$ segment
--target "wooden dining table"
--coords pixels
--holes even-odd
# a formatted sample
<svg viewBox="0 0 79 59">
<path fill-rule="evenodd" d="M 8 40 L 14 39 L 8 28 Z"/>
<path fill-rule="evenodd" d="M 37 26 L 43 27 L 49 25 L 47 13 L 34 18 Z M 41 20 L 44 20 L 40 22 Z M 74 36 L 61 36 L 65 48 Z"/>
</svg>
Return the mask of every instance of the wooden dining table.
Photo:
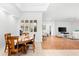
<svg viewBox="0 0 79 59">
<path fill-rule="evenodd" d="M 33 37 L 31 36 L 29 37 L 22 37 L 24 38 L 19 37 L 18 42 L 19 40 L 18 44 L 25 44 L 32 41 L 33 39 Z"/>
<path fill-rule="evenodd" d="M 23 36 L 22 37 L 21 36 L 18 38 L 18 44 L 17 41 L 15 41 L 15 45 L 23 45 L 24 47 L 23 49 L 25 49 L 26 48 L 26 50 L 24 50 L 24 53 L 26 53 L 26 51 L 28 48 L 29 47 L 27 43 L 32 42 L 33 38 L 32 36 L 26 37 L 24 36 L 24 37 Z M 18 47 L 18 46 L 17 46 Z M 27 47 L 27 48 L 26 47 Z"/>
</svg>

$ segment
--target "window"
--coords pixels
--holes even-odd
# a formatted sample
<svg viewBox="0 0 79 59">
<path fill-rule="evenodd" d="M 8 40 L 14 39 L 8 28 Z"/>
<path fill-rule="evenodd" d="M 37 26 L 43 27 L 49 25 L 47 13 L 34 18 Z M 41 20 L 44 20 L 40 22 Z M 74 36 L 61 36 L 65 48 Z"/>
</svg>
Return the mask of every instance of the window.
<svg viewBox="0 0 79 59">
<path fill-rule="evenodd" d="M 21 24 L 21 29 L 24 30 L 24 26 L 22 25 Z"/>
<path fill-rule="evenodd" d="M 25 26 L 25 31 L 28 31 L 28 26 Z"/>
<path fill-rule="evenodd" d="M 21 20 L 21 23 L 24 23 L 24 20 Z"/>
<path fill-rule="evenodd" d="M 34 26 L 34 32 L 37 32 L 37 26 Z"/>
<path fill-rule="evenodd" d="M 21 20 L 21 23 L 24 25 L 21 25 L 21 29 L 25 32 L 25 31 L 28 32 L 37 32 L 37 20 Z"/>
<path fill-rule="evenodd" d="M 34 20 L 34 23 L 37 23 L 37 20 Z"/>
<path fill-rule="evenodd" d="M 25 20 L 25 23 L 28 23 L 28 20 Z"/>
<path fill-rule="evenodd" d="M 30 23 L 33 23 L 33 20 L 30 20 Z"/>
</svg>

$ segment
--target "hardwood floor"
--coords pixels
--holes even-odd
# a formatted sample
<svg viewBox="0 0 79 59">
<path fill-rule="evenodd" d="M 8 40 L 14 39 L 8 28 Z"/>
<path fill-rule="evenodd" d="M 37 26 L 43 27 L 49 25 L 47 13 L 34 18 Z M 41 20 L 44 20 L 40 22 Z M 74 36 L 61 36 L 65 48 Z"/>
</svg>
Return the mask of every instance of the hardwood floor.
<svg viewBox="0 0 79 59">
<path fill-rule="evenodd" d="M 64 38 L 60 38 L 53 36 L 49 36 L 51 37 L 47 37 L 47 39 L 43 41 L 42 42 L 42 48 L 47 49 L 79 49 L 79 40 L 75 40 Z"/>
</svg>

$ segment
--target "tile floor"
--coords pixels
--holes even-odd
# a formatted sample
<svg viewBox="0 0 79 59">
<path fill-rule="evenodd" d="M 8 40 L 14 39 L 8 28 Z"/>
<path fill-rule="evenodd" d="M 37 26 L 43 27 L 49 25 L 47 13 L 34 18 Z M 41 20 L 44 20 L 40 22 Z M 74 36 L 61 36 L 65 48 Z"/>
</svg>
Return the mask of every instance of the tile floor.
<svg viewBox="0 0 79 59">
<path fill-rule="evenodd" d="M 61 50 L 49 49 L 42 49 L 41 44 L 42 43 L 36 43 L 36 47 L 35 52 L 34 54 L 32 50 L 28 50 L 27 54 L 23 54 L 20 56 L 79 56 L 79 50 Z M 0 56 L 7 56 L 7 54 L 6 52 L 5 54 L 3 49 L 0 49 Z"/>
</svg>

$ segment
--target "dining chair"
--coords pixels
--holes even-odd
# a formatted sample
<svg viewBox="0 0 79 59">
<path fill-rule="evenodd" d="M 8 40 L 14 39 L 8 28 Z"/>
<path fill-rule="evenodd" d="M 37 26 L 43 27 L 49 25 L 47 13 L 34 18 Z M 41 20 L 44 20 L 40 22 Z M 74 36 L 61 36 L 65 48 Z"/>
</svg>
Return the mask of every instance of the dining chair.
<svg viewBox="0 0 79 59">
<path fill-rule="evenodd" d="M 4 52 L 6 52 L 8 49 L 8 42 L 7 37 L 12 35 L 10 34 L 12 33 L 6 33 L 4 34 L 5 42 L 5 48 Z"/>
<path fill-rule="evenodd" d="M 18 42 L 18 38 L 20 37 L 16 36 L 12 36 L 8 37 L 8 54 L 9 56 L 14 54 L 18 54 L 23 52 L 23 48 L 22 44 L 19 44 Z"/>
<path fill-rule="evenodd" d="M 32 45 L 32 49 L 34 53 L 35 51 L 35 35 L 34 33 L 33 37 L 30 42 L 26 43 L 26 44 L 30 46 L 31 45 Z"/>
<path fill-rule="evenodd" d="M 22 33 L 22 36 L 20 38 L 22 41 L 26 41 L 23 39 L 27 38 L 28 40 L 29 36 L 29 33 L 27 32 Z M 27 41 L 22 44 L 25 46 L 24 50 L 26 54 L 27 52 L 27 51 L 29 47 L 29 45 L 25 43 L 27 42 L 29 41 Z"/>
<path fill-rule="evenodd" d="M 26 33 L 21 34 L 27 37 L 29 37 L 29 33 L 28 32 L 24 32 Z"/>
</svg>

